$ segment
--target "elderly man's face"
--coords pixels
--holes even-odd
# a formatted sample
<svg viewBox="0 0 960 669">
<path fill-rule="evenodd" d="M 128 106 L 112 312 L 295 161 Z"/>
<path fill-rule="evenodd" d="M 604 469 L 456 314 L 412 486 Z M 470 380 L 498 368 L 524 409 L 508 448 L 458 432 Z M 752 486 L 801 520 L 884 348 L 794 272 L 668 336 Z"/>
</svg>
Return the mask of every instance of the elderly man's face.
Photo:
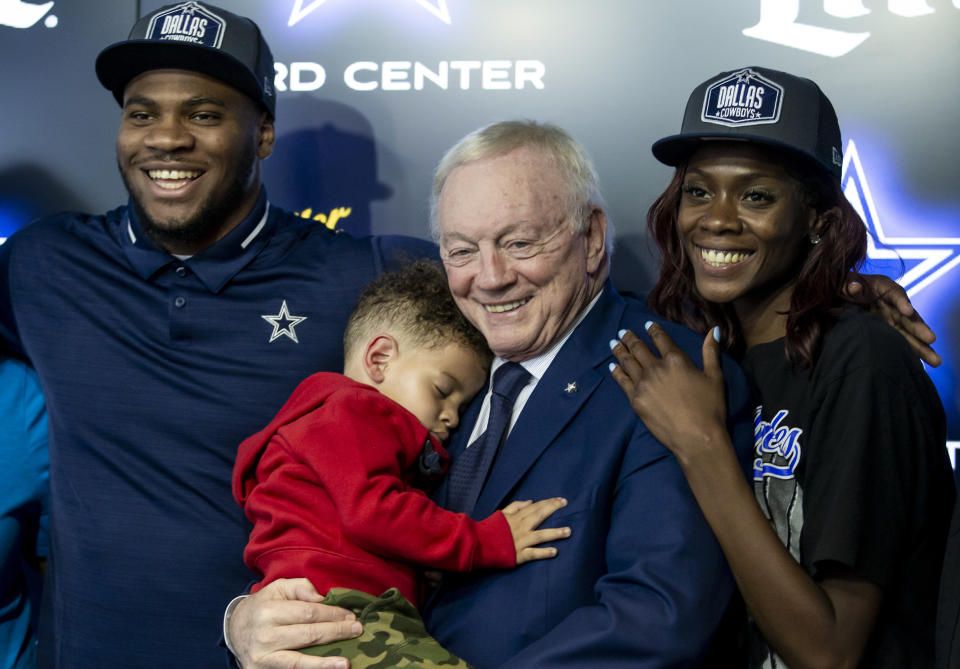
<svg viewBox="0 0 960 669">
<path fill-rule="evenodd" d="M 594 210 L 584 233 L 574 233 L 562 174 L 542 152 L 525 147 L 497 157 L 467 163 L 452 171 L 445 183 L 438 202 L 441 254 L 447 271 L 451 292 L 464 315 L 483 333 L 494 354 L 515 361 L 526 360 L 545 352 L 566 332 L 600 288 L 603 280 L 602 266 L 606 222 L 602 210 Z"/>
</svg>

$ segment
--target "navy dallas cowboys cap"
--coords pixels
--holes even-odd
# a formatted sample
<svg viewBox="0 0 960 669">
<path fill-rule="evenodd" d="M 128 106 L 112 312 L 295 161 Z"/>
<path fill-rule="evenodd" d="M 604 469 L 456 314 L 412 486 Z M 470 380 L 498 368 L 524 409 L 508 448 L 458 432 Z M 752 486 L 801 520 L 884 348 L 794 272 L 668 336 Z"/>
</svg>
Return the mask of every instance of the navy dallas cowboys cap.
<svg viewBox="0 0 960 669">
<path fill-rule="evenodd" d="M 133 27 L 127 40 L 110 45 L 99 54 L 96 61 L 96 73 L 103 86 L 112 92 L 116 100 L 122 105 L 124 89 L 131 79 L 148 70 L 171 68 L 198 72 L 220 80 L 241 91 L 265 108 L 275 118 L 274 62 L 272 54 L 259 28 L 252 20 L 203 2 L 190 1 L 162 7 L 140 18 Z"/>
<path fill-rule="evenodd" d="M 814 81 L 783 72 L 760 67 L 747 67 L 718 74 L 696 87 L 688 99 L 680 133 L 661 139 L 653 144 L 652 152 L 659 161 L 672 166 L 682 165 L 703 141 L 724 139 L 752 141 L 784 149 L 809 160 L 836 178 L 840 179 L 842 167 L 841 135 L 836 114 L 830 102 Z"/>
</svg>

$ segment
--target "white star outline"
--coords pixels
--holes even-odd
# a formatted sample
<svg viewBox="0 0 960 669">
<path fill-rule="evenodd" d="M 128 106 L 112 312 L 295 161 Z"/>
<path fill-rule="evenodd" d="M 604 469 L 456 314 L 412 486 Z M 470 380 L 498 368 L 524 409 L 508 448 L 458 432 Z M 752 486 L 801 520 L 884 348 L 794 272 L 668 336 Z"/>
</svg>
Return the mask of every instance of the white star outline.
<svg viewBox="0 0 960 669">
<path fill-rule="evenodd" d="M 271 324 L 273 329 L 268 343 L 271 343 L 281 336 L 288 336 L 294 343 L 299 343 L 296 333 L 294 328 L 309 317 L 303 316 L 295 316 L 290 314 L 285 298 L 281 307 L 277 314 L 267 314 L 261 315 L 261 318 Z M 281 323 L 287 323 L 282 326 Z"/>
<path fill-rule="evenodd" d="M 960 263 L 960 238 L 932 237 L 892 237 L 887 235 L 883 229 L 854 141 L 849 140 L 844 154 L 841 181 L 843 191 L 848 200 L 861 217 L 869 232 L 867 255 L 868 260 L 898 261 L 902 260 L 919 261 L 896 279 L 911 297 L 942 277 Z"/>
<path fill-rule="evenodd" d="M 292 26 L 304 18 L 326 2 L 328 0 L 313 0 L 304 7 L 305 0 L 295 0 L 294 6 L 288 21 L 288 27 Z M 451 24 L 451 17 L 448 9 L 446 0 L 415 0 L 419 5 L 443 22 L 449 25 Z"/>
</svg>

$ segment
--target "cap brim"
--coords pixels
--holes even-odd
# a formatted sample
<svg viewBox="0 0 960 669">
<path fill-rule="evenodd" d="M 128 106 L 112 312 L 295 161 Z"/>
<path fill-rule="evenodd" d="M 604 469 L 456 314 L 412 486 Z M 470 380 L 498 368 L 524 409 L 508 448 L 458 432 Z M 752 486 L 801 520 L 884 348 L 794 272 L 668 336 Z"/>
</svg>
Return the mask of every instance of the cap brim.
<svg viewBox="0 0 960 669">
<path fill-rule="evenodd" d="M 116 100 L 122 105 L 124 90 L 131 80 L 146 71 L 157 69 L 180 69 L 202 73 L 222 81 L 244 93 L 259 105 L 264 106 L 259 88 L 248 69 L 234 57 L 220 50 L 199 45 L 180 42 L 164 43 L 151 40 L 130 40 L 109 45 L 97 57 L 95 68 L 97 76 L 102 85 L 113 93 Z"/>
<path fill-rule="evenodd" d="M 829 174 L 834 174 L 834 169 L 830 166 L 824 164 L 817 158 L 799 150 L 791 145 L 762 135 L 738 134 L 734 135 L 714 132 L 704 132 L 702 133 L 688 133 L 669 136 L 661 139 L 654 143 L 651 148 L 654 157 L 662 163 L 675 167 L 685 164 L 693 153 L 707 142 L 714 141 L 743 142 L 757 143 L 773 147 L 784 151 L 822 170 L 826 170 Z"/>
</svg>

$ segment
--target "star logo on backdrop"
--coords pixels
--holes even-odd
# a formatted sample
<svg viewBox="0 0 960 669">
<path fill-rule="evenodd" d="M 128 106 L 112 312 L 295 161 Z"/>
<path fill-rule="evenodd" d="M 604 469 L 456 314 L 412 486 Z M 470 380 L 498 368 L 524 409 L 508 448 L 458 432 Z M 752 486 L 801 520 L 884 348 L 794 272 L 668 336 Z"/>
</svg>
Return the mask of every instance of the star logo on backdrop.
<svg viewBox="0 0 960 669">
<path fill-rule="evenodd" d="M 294 6 L 288 21 L 288 26 L 292 26 L 301 20 L 327 2 L 327 0 L 314 0 L 307 2 L 304 0 L 295 0 Z M 451 18 L 447 6 L 446 0 L 412 0 L 440 20 L 447 24 L 451 24 Z"/>
<path fill-rule="evenodd" d="M 895 278 L 911 297 L 943 276 L 960 263 L 960 238 L 922 237 L 888 237 L 883 227 L 871 194 L 864 170 L 853 141 L 850 140 L 844 153 L 841 182 L 844 194 L 864 221 L 869 233 L 868 238 L 867 261 L 863 270 L 870 272 L 879 272 Z"/>
<path fill-rule="evenodd" d="M 277 314 L 265 314 L 260 317 L 272 325 L 273 329 L 268 343 L 273 342 L 281 336 L 286 336 L 296 343 L 299 343 L 296 333 L 294 328 L 308 318 L 304 316 L 295 316 L 290 314 L 286 300 L 283 300 L 280 310 Z"/>
</svg>

